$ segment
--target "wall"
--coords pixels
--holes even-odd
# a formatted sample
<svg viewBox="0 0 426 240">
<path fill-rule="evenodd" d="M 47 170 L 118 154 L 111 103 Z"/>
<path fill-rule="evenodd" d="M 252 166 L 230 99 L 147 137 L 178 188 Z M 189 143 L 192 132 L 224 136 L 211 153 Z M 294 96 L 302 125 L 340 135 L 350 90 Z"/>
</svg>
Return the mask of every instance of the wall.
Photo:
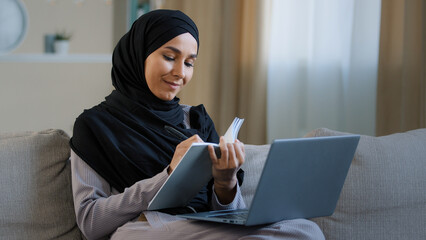
<svg viewBox="0 0 426 240">
<path fill-rule="evenodd" d="M 65 30 L 73 34 L 70 44 L 70 53 L 110 53 L 113 47 L 113 29 L 114 23 L 113 12 L 114 4 L 107 5 L 102 0 L 86 0 L 80 5 L 75 4 L 75 0 L 50 0 L 50 2 L 46 0 L 23 0 L 28 12 L 29 20 L 29 27 L 27 35 L 20 47 L 13 52 L 18 53 L 42 53 L 44 50 L 44 44 L 43 39 L 45 34 L 52 33 Z"/>
<path fill-rule="evenodd" d="M 0 132 L 38 130 L 53 128 L 58 128 L 66 131 L 70 134 L 72 131 L 72 125 L 75 119 L 84 108 L 88 108 L 101 101 L 111 90 L 111 86 L 109 78 L 110 64 L 100 63 L 89 63 L 91 64 L 79 63 L 0 63 L 0 70 L 2 76 L 0 80 L 1 84 L 0 93 L 0 111 L 1 117 Z"/>
<path fill-rule="evenodd" d="M 32 130 L 40 130 L 48 128 L 60 128 L 71 134 L 74 120 L 83 110 L 100 102 L 112 89 L 110 77 L 111 67 L 111 62 L 83 62 L 71 63 L 41 62 L 36 61 L 32 62 L 0 62 L 0 132 Z M 70 54 L 111 54 L 115 43 L 126 30 L 125 1 L 114 1 L 108 6 L 104 0 L 86 0 L 80 5 L 76 5 L 74 0 L 23 0 L 29 16 L 29 28 L 25 39 L 22 43 L 12 54 L 42 54 L 44 50 L 44 34 L 67 30 L 73 34 L 70 44 Z"/>
</svg>

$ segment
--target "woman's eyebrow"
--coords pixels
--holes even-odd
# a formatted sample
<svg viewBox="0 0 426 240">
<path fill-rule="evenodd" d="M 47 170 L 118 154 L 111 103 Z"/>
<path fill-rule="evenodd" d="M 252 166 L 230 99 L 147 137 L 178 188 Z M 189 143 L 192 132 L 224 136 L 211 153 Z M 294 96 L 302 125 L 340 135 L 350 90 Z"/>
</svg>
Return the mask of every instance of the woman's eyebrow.
<svg viewBox="0 0 426 240">
<path fill-rule="evenodd" d="M 176 53 L 181 54 L 183 53 L 178 49 L 172 46 L 166 46 L 165 48 L 169 49 Z M 197 58 L 197 54 L 190 54 L 189 57 L 192 58 Z"/>
</svg>

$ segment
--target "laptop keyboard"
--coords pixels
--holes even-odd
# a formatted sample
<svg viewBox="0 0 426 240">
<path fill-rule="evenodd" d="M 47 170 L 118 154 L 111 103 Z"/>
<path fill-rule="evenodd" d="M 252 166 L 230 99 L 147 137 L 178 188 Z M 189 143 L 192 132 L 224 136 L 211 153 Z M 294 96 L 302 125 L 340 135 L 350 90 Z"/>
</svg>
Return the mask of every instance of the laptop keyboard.
<svg viewBox="0 0 426 240">
<path fill-rule="evenodd" d="M 210 215 L 207 217 L 217 217 L 226 219 L 239 220 L 243 220 L 243 221 L 247 219 L 248 213 L 249 212 L 234 212 L 236 213 L 232 213 L 218 214 Z"/>
</svg>

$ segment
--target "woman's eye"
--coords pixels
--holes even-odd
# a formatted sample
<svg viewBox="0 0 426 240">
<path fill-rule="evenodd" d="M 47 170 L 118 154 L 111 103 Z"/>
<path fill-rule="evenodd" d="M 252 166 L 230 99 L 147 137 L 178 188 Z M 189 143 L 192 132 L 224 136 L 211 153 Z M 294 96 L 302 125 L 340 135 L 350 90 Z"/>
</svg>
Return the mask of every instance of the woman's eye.
<svg viewBox="0 0 426 240">
<path fill-rule="evenodd" d="M 188 67 L 193 67 L 194 66 L 193 63 L 187 62 L 185 62 L 185 65 Z"/>
<path fill-rule="evenodd" d="M 168 61 L 173 61 L 174 59 L 174 58 L 164 55 L 163 54 L 164 59 Z"/>
</svg>

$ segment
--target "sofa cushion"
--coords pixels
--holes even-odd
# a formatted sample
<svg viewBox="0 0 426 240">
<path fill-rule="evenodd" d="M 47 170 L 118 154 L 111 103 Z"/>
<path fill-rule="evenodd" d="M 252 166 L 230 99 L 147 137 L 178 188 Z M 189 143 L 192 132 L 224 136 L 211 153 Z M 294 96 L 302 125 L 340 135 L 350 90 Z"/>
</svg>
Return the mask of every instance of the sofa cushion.
<svg viewBox="0 0 426 240">
<path fill-rule="evenodd" d="M 244 200 L 247 206 L 250 206 L 254 194 L 259 180 L 261 175 L 262 171 L 267 155 L 269 151 L 270 145 L 245 145 L 245 151 L 246 155 L 245 162 L 241 168 L 245 171 L 244 181 L 241 187 L 241 192 Z"/>
<path fill-rule="evenodd" d="M 69 156 L 70 152 L 68 144 L 69 138 L 62 130 L 48 130 L 39 132 L 25 132 L 14 134 L 0 134 L 0 190 L 1 194 L 0 201 L 0 234 L 2 239 L 81 239 L 81 234 L 76 224 L 72 196 Z"/>
<path fill-rule="evenodd" d="M 426 128 L 379 137 L 361 136 L 361 138 L 335 211 L 332 216 L 313 219 L 320 226 L 328 240 L 337 239 L 424 239 L 426 233 Z M 306 136 L 330 136 L 347 134 L 323 128 L 312 131 Z"/>
</svg>

